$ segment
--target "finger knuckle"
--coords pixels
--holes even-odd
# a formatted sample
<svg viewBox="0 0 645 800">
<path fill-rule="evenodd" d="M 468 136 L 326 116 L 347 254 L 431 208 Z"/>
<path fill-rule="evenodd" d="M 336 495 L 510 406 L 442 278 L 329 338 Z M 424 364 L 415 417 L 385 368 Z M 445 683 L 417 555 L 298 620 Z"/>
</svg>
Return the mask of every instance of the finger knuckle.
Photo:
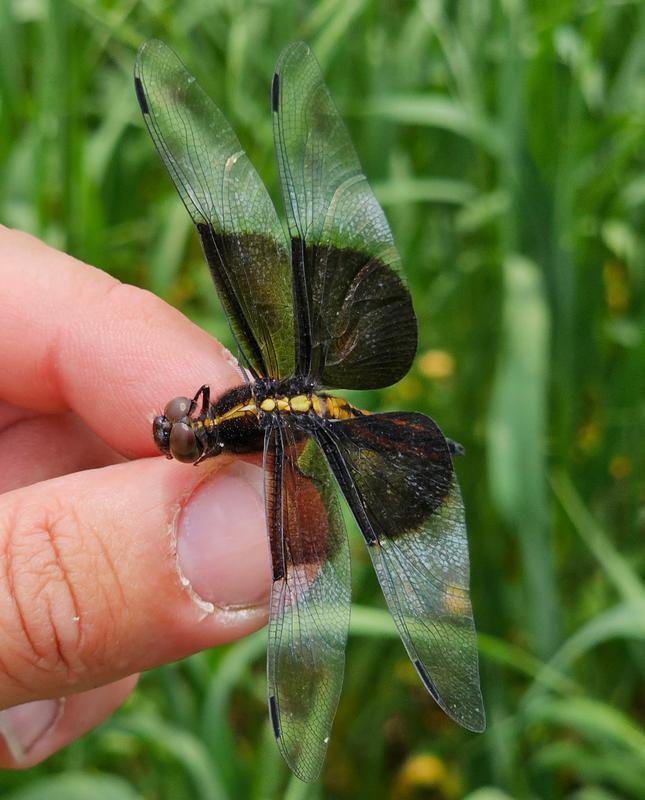
<svg viewBox="0 0 645 800">
<path fill-rule="evenodd" d="M 148 325 L 153 323 L 163 314 L 165 307 L 163 301 L 153 293 L 145 289 L 124 283 L 115 282 L 108 287 L 105 296 L 105 304 L 120 309 L 120 319 L 135 320 L 138 325 Z"/>
<path fill-rule="evenodd" d="M 88 647 L 84 633 L 84 614 L 78 588 L 83 568 L 78 559 L 79 521 L 71 507 L 49 503 L 46 509 L 35 509 L 25 504 L 17 503 L 0 516 L 0 541 L 4 550 L 0 575 L 0 601 L 4 606 L 2 614 L 6 673 L 9 662 L 22 681 L 74 686 L 80 683 L 85 672 L 85 659 Z"/>
</svg>

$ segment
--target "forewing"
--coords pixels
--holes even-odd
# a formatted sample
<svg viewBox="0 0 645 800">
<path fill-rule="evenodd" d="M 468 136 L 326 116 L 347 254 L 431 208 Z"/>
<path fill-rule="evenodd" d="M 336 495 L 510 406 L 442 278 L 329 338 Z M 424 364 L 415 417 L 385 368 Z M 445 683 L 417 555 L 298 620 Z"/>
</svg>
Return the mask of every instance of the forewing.
<svg viewBox="0 0 645 800">
<path fill-rule="evenodd" d="M 223 114 L 201 88 L 172 50 L 160 41 L 150 40 L 140 48 L 135 65 L 135 89 L 147 128 L 184 204 L 196 225 L 215 285 L 234 334 L 255 376 L 287 377 L 293 370 L 294 360 L 291 273 L 284 233 L 268 193 Z"/>
<path fill-rule="evenodd" d="M 286 48 L 277 64 L 272 93 L 275 146 L 282 192 L 290 235 L 296 317 L 296 357 L 299 373 L 309 375 L 327 387 L 372 388 L 393 384 L 408 371 L 416 350 L 417 328 L 410 297 L 400 271 L 400 262 L 388 223 L 366 180 L 347 131 L 324 82 L 319 65 L 307 45 L 299 41 Z"/>
<path fill-rule="evenodd" d="M 473 731 L 485 729 L 485 714 L 480 690 L 477 645 L 469 593 L 469 566 L 464 509 L 445 437 L 431 419 L 415 412 L 371 415 L 349 420 L 327 422 L 315 433 L 364 536 L 384 595 L 406 649 L 425 686 L 442 709 L 458 723 Z"/>
<path fill-rule="evenodd" d="M 347 538 L 334 486 L 326 462 L 316 443 L 308 438 L 298 440 L 287 424 L 281 423 L 267 433 L 265 449 L 266 502 L 273 570 L 267 660 L 269 710 L 275 735 L 282 754 L 294 773 L 304 781 L 315 780 L 322 767 L 342 685 L 350 607 L 350 564 Z"/>
</svg>

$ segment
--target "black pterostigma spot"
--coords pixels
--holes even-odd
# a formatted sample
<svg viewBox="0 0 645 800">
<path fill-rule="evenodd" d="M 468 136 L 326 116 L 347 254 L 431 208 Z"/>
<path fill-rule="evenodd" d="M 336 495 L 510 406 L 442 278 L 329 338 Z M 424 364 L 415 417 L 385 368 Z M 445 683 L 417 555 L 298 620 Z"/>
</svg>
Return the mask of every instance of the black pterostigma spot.
<svg viewBox="0 0 645 800">
<path fill-rule="evenodd" d="M 137 99 L 141 110 L 144 115 L 149 113 L 148 105 L 143 87 L 141 82 L 139 78 L 135 77 L 135 90 Z"/>
</svg>

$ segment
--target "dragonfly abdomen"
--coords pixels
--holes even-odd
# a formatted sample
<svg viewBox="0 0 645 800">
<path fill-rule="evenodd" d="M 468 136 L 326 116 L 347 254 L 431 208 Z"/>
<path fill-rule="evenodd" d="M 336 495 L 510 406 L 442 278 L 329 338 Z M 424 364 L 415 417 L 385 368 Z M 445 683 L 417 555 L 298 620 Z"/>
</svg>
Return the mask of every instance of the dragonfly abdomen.
<svg viewBox="0 0 645 800">
<path fill-rule="evenodd" d="M 286 393 L 278 386 L 275 391 L 267 393 L 266 386 L 261 384 L 262 391 L 255 391 L 256 387 L 250 386 L 241 386 L 235 388 L 211 405 L 208 416 L 202 421 L 206 427 L 220 426 L 241 418 L 254 417 L 260 420 L 266 415 L 293 415 L 312 414 L 325 419 L 350 419 L 368 413 L 354 407 L 344 398 L 321 393 Z"/>
<path fill-rule="evenodd" d="M 361 416 L 365 413 L 355 408 L 343 398 L 324 394 L 310 393 L 312 394 L 281 395 L 265 397 L 258 405 L 260 411 L 266 413 L 291 414 L 313 414 L 326 419 L 348 419 L 357 416 Z"/>
</svg>

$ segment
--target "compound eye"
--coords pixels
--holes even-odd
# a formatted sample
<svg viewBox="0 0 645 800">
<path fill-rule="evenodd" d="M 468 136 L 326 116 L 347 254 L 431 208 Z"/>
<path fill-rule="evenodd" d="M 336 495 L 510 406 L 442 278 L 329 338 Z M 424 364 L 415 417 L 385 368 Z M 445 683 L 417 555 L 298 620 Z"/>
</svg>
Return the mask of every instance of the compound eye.
<svg viewBox="0 0 645 800">
<path fill-rule="evenodd" d="M 183 397 L 177 397 L 170 401 L 167 405 L 164 411 L 164 416 L 172 422 L 177 422 L 190 414 L 193 404 L 189 398 Z"/>
<path fill-rule="evenodd" d="M 182 422 L 176 422 L 173 426 L 170 435 L 170 451 L 173 457 L 180 462 L 191 463 L 195 462 L 201 454 L 201 447 L 198 442 L 194 432 L 190 426 Z"/>
<path fill-rule="evenodd" d="M 166 417 L 160 416 L 156 416 L 153 422 L 153 435 L 155 443 L 161 452 L 168 453 L 169 447 L 169 439 L 171 431 L 171 423 Z"/>
</svg>

